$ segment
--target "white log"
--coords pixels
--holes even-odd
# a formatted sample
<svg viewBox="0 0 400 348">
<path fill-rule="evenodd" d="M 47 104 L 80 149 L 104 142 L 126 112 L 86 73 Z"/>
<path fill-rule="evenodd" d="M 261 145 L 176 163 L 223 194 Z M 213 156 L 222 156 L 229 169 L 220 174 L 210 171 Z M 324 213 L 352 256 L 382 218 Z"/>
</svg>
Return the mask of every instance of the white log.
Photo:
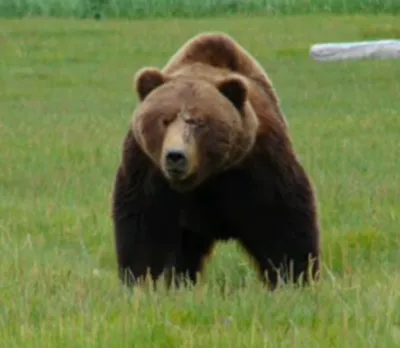
<svg viewBox="0 0 400 348">
<path fill-rule="evenodd" d="M 347 60 L 372 59 L 400 59 L 400 40 L 377 40 L 375 41 L 352 42 L 334 43 L 324 43 L 311 46 L 310 53 L 312 58 L 319 61 L 330 61 Z"/>
</svg>

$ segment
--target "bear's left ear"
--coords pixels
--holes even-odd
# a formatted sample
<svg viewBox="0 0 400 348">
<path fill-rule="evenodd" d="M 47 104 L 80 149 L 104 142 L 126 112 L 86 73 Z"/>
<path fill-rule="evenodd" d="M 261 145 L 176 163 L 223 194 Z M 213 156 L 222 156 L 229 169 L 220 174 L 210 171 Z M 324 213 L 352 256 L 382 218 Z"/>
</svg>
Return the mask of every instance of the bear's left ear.
<svg viewBox="0 0 400 348">
<path fill-rule="evenodd" d="M 135 88 L 141 101 L 143 101 L 146 96 L 152 91 L 156 88 L 160 86 L 165 83 L 165 78 L 161 71 L 156 68 L 143 68 L 136 74 L 134 79 L 135 81 Z"/>
<path fill-rule="evenodd" d="M 241 110 L 243 107 L 247 97 L 247 89 L 244 82 L 240 78 L 236 77 L 230 77 L 218 83 L 217 88 L 224 96 L 230 100 L 237 109 Z"/>
</svg>

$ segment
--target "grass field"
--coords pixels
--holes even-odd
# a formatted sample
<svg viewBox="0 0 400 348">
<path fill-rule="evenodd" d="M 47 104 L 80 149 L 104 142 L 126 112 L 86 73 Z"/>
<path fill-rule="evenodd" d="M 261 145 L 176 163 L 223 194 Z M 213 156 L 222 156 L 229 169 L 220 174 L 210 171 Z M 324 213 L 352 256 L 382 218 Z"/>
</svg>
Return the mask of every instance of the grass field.
<svg viewBox="0 0 400 348">
<path fill-rule="evenodd" d="M 400 2 L 396 0 L 201 0 L 76 0 L 0 0 L 0 17 L 47 16 L 89 18 L 116 18 L 171 17 L 205 17 L 235 14 L 258 14 L 263 13 L 284 15 L 291 14 L 329 13 L 344 14 L 377 13 L 400 14 Z"/>
<path fill-rule="evenodd" d="M 400 23 L 394 16 L 363 17 L 295 16 L 286 18 L 238 17 L 229 19 L 128 21 L 18 20 L 0 20 L 0 346 L 15 347 L 227 347 L 395 347 L 400 345 L 400 177 L 400 81 L 399 61 L 365 61 L 323 64 L 312 61 L 307 54 L 313 42 L 399 37 Z M 220 245 L 214 258 L 207 268 L 203 283 L 195 289 L 169 293 L 139 289 L 132 296 L 120 287 L 117 279 L 110 211 L 110 195 L 114 176 L 120 157 L 121 146 L 136 99 L 132 86 L 132 74 L 144 65 L 161 66 L 187 39 L 203 30 L 222 30 L 231 34 L 260 60 L 273 80 L 289 122 L 294 142 L 303 163 L 313 178 L 319 195 L 323 233 L 323 278 L 317 286 L 302 290 L 286 288 L 271 294 L 262 289 L 247 261 L 234 244 Z"/>
</svg>

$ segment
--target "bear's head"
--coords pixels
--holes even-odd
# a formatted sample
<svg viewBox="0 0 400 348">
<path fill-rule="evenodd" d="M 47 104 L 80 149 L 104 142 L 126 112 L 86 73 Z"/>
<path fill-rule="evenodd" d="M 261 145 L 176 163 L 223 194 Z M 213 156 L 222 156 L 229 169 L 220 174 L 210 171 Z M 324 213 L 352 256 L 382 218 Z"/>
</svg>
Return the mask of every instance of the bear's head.
<svg viewBox="0 0 400 348">
<path fill-rule="evenodd" d="M 202 79 L 190 77 L 168 77 L 156 68 L 145 68 L 138 72 L 135 78 L 135 86 L 140 102 L 134 113 L 132 125 L 132 130 L 137 142 L 144 152 L 160 170 L 173 189 L 181 192 L 191 190 L 196 187 L 209 177 L 234 166 L 252 149 L 255 139 L 258 126 L 258 119 L 252 107 L 248 101 L 248 91 L 245 80 L 236 75 L 224 77 L 214 83 Z"/>
</svg>

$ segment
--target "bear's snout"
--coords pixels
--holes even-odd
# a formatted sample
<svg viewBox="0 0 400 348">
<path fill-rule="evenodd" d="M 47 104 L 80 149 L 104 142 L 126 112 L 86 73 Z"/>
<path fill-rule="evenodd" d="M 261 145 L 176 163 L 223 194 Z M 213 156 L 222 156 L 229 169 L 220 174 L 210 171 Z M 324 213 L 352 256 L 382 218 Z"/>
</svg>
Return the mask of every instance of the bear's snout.
<svg viewBox="0 0 400 348">
<path fill-rule="evenodd" d="M 176 149 L 171 149 L 166 152 L 165 157 L 164 162 L 165 160 L 165 168 L 168 174 L 171 178 L 179 180 L 185 178 L 188 174 L 188 163 L 189 163 L 187 154 L 184 150 Z"/>
</svg>

